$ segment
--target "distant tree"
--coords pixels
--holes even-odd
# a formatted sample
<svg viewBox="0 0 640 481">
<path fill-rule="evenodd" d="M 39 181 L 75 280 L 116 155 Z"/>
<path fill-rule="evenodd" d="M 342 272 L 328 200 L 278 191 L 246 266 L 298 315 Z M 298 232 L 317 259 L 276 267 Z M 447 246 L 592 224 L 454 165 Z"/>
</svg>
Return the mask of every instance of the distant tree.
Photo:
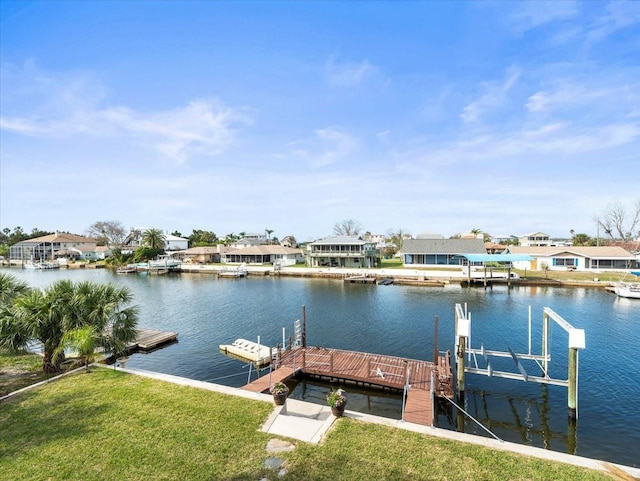
<svg viewBox="0 0 640 481">
<path fill-rule="evenodd" d="M 403 229 L 399 228 L 395 230 L 389 230 L 387 233 L 387 239 L 390 244 L 393 244 L 393 246 L 389 246 L 387 250 L 387 255 L 393 257 L 398 251 L 402 249 L 404 239 L 410 238 L 410 234 Z"/>
<path fill-rule="evenodd" d="M 163 250 L 166 242 L 166 237 L 162 231 L 158 229 L 152 228 L 148 229 L 142 233 L 142 244 L 146 247 Z"/>
<path fill-rule="evenodd" d="M 337 236 L 354 236 L 359 235 L 362 228 L 360 223 L 353 219 L 347 219 L 339 222 L 334 225 L 333 233 Z"/>
<path fill-rule="evenodd" d="M 182 237 L 182 233 L 176 230 L 177 231 L 172 232 L 171 235 L 178 237 Z"/>
<path fill-rule="evenodd" d="M 280 244 L 279 238 L 275 236 L 271 238 L 270 243 L 271 244 L 277 245 Z"/>
<path fill-rule="evenodd" d="M 96 239 L 99 244 L 111 247 L 121 246 L 126 236 L 124 225 L 120 221 L 112 220 L 109 221 L 98 221 L 91 225 L 87 230 L 87 235 Z"/>
<path fill-rule="evenodd" d="M 190 247 L 203 246 L 208 246 L 215 245 L 218 239 L 214 232 L 204 230 L 194 229 L 191 235 L 188 238 Z"/>
<path fill-rule="evenodd" d="M 573 234 L 572 239 L 572 245 L 575 246 L 585 246 L 590 245 L 591 241 L 591 239 L 587 234 L 581 233 L 577 233 L 579 234 Z M 574 232 L 573 229 L 572 232 Z"/>
<path fill-rule="evenodd" d="M 475 228 L 473 229 L 469 232 L 475 236 L 473 237 L 479 237 L 477 236 L 483 232 L 482 230 L 478 228 Z"/>
<path fill-rule="evenodd" d="M 233 243 L 239 239 L 238 235 L 237 235 L 232 232 L 232 233 L 227 234 L 223 242 L 225 245 L 229 245 Z M 243 234 L 245 233 L 240 233 Z"/>
<path fill-rule="evenodd" d="M 163 253 L 163 249 L 159 249 L 145 246 L 141 246 L 135 250 L 133 258 L 135 262 L 145 262 L 149 260 L 157 257 Z"/>
<path fill-rule="evenodd" d="M 548 274 L 550 269 L 550 267 L 548 263 L 543 261 L 540 265 L 541 269 L 545 272 L 545 278 L 549 279 L 548 278 Z"/>
<path fill-rule="evenodd" d="M 268 244 L 272 243 L 271 242 L 271 234 L 275 231 L 272 229 L 267 229 L 269 228 L 265 229 L 265 233 L 267 234 L 268 240 Z"/>
<path fill-rule="evenodd" d="M 619 202 L 610 204 L 600 216 L 596 216 L 595 220 L 599 228 L 612 240 L 618 239 L 627 242 L 632 241 L 635 236 L 640 235 L 638 228 L 640 224 L 640 198 L 635 201 L 632 208 L 628 210 Z"/>
</svg>

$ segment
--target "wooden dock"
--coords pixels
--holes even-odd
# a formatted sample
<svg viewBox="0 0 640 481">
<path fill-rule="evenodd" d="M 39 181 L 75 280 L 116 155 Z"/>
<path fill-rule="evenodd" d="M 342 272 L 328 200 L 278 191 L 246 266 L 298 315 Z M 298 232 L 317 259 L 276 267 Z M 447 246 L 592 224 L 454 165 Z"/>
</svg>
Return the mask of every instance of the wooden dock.
<svg viewBox="0 0 640 481">
<path fill-rule="evenodd" d="M 305 347 L 282 352 L 274 364 L 274 369 L 271 373 L 271 383 L 285 380 L 299 372 L 307 376 L 330 381 L 352 383 L 365 387 L 394 391 L 402 391 L 407 381 L 410 386 L 406 400 L 404 421 L 431 426 L 433 422 L 433 407 L 431 389 L 432 372 L 436 396 L 452 396 L 453 386 L 449 352 L 439 356 L 437 366 L 432 362 L 375 354 L 315 347 Z M 269 387 L 269 376 L 267 375 L 247 385 L 243 389 L 261 393 Z"/>
<path fill-rule="evenodd" d="M 377 280 L 375 276 L 366 275 L 357 275 L 344 277 L 343 280 L 346 283 L 351 283 L 372 284 L 376 284 Z"/>
<path fill-rule="evenodd" d="M 137 350 L 146 351 L 150 351 L 158 348 L 166 344 L 177 341 L 178 333 L 174 332 L 161 331 L 146 329 L 137 329 L 138 334 L 136 338 L 129 346 L 130 353 Z"/>
</svg>

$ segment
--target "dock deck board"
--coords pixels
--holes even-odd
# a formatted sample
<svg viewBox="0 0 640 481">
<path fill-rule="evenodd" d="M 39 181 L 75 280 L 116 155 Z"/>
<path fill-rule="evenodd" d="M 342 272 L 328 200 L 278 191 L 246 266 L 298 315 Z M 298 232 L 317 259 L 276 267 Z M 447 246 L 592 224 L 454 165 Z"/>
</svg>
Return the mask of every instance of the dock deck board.
<svg viewBox="0 0 640 481">
<path fill-rule="evenodd" d="M 163 344 L 176 341 L 178 336 L 177 332 L 160 331 L 147 329 L 138 329 L 138 333 L 134 342 L 130 346 L 130 348 L 144 350 L 152 350 Z"/>
<path fill-rule="evenodd" d="M 267 391 L 269 389 L 270 385 L 276 382 L 282 382 L 294 375 L 294 370 L 288 367 L 283 367 L 273 371 L 269 374 L 264 375 L 248 384 L 242 387 L 243 390 L 259 393 Z"/>
</svg>

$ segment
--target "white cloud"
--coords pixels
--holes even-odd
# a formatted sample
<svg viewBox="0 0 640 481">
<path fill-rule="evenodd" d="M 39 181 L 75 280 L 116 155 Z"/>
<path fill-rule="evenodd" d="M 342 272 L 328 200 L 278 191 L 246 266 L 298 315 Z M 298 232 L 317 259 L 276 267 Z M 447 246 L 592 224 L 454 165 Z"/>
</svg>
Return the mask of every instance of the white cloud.
<svg viewBox="0 0 640 481">
<path fill-rule="evenodd" d="M 168 110 L 143 112 L 124 106 L 108 106 L 103 87 L 98 87 L 98 95 L 89 92 L 87 87 L 91 79 L 79 73 L 76 78 L 67 73 L 56 76 L 52 74 L 45 75 L 29 65 L 21 71 L 15 70 L 11 74 L 27 83 L 17 86 L 10 81 L 2 96 L 12 97 L 12 89 L 21 90 L 20 95 L 25 96 L 30 92 L 41 100 L 37 105 L 10 103 L 0 118 L 0 129 L 14 133 L 36 137 L 52 137 L 61 138 L 82 135 L 92 135 L 98 137 L 109 137 L 128 138 L 180 163 L 184 162 L 191 153 L 197 152 L 206 155 L 218 155 L 234 141 L 235 130 L 238 126 L 250 124 L 251 120 L 245 109 L 228 107 L 215 100 L 192 99 L 186 106 Z"/>
<path fill-rule="evenodd" d="M 325 67 L 325 73 L 328 84 L 333 87 L 351 87 L 358 86 L 370 79 L 377 73 L 378 69 L 366 59 L 359 62 L 352 63 L 346 62 L 338 62 L 334 57 L 330 58 Z"/>
</svg>

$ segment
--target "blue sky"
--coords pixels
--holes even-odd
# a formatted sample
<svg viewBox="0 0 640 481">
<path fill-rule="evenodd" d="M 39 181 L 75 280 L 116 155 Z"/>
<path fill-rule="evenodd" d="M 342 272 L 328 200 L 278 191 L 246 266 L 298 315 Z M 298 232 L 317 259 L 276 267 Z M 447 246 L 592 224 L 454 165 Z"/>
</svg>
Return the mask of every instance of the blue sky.
<svg viewBox="0 0 640 481">
<path fill-rule="evenodd" d="M 275 237 L 294 235 L 300 242 L 330 235 L 336 222 L 353 218 L 372 234 L 402 229 L 411 233 L 436 232 L 448 236 L 478 228 L 494 235 L 521 234 L 538 231 L 568 238 L 570 230 L 596 235 L 594 218 L 615 202 L 630 207 L 640 193 L 640 2 L 461 2 L 78 2 L 17 2 L 2 0 L 0 10 L 0 227 L 68 231 L 83 234 L 94 221 L 117 220 L 128 226 L 151 227 L 190 234 L 193 229 L 212 230 L 221 237 L 229 233 L 273 231 Z"/>
</svg>

